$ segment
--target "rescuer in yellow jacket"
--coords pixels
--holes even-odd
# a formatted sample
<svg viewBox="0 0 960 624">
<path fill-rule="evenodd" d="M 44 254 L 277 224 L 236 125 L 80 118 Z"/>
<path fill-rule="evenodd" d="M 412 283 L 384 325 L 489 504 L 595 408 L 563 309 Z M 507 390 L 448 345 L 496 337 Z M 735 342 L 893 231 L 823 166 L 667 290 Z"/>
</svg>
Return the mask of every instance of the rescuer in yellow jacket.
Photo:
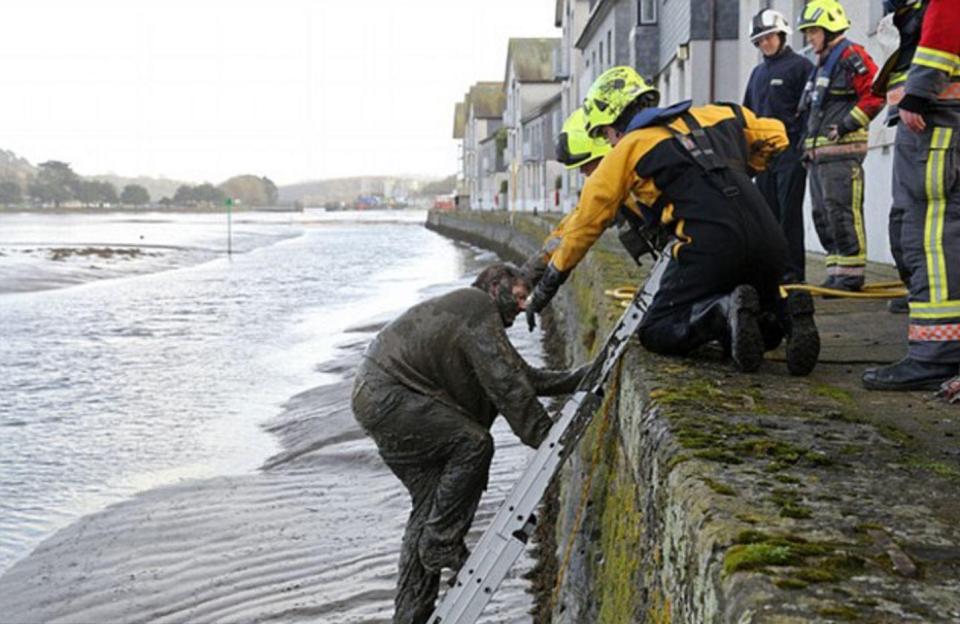
<svg viewBox="0 0 960 624">
<path fill-rule="evenodd" d="M 676 239 L 669 250 L 672 257 L 637 335 L 646 348 L 657 353 L 684 354 L 711 340 L 721 340 L 740 370 L 753 372 L 761 365 L 764 349 L 775 347 L 786 333 L 788 369 L 795 374 L 809 374 L 819 355 L 819 339 L 813 319 L 813 301 L 807 293 L 795 292 L 784 303 L 777 288 L 786 263 L 786 244 L 781 229 L 749 177 L 765 168 L 769 159 L 787 147 L 788 141 L 781 121 L 756 117 L 750 110 L 734 105 L 710 105 L 693 108 L 688 101 L 666 108 L 657 108 L 652 88 L 629 67 L 615 67 L 601 75 L 591 87 L 584 104 L 588 133 L 605 137 L 614 147 L 587 180 L 577 207 L 548 238 L 543 251 L 548 265 L 527 306 L 528 322 L 547 305 L 571 271 L 608 226 L 612 224 L 622 203 L 642 225 L 671 225 Z"/>
</svg>

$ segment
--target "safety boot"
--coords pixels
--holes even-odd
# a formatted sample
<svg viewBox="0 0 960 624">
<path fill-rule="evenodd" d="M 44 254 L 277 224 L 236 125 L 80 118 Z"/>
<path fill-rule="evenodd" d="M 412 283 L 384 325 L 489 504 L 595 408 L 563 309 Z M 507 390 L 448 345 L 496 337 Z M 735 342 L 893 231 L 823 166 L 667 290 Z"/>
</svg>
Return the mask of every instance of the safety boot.
<svg viewBox="0 0 960 624">
<path fill-rule="evenodd" d="M 729 295 L 726 312 L 729 335 L 730 354 L 737 368 L 743 372 L 754 372 L 758 370 L 763 360 L 764 340 L 758 323 L 759 307 L 759 299 L 756 291 L 751 285 L 740 285 Z"/>
<path fill-rule="evenodd" d="M 792 375 L 803 376 L 809 375 L 817 364 L 820 350 L 820 338 L 814 319 L 815 308 L 812 296 L 806 291 L 791 291 L 787 298 L 787 312 L 789 320 L 789 325 L 786 346 L 786 361 L 788 370 Z"/>
<path fill-rule="evenodd" d="M 897 391 L 924 390 L 936 390 L 945 382 L 957 375 L 959 371 L 957 363 L 940 363 L 917 360 L 908 356 L 897 362 L 887 366 L 867 369 L 862 376 L 862 384 L 869 390 Z"/>
</svg>

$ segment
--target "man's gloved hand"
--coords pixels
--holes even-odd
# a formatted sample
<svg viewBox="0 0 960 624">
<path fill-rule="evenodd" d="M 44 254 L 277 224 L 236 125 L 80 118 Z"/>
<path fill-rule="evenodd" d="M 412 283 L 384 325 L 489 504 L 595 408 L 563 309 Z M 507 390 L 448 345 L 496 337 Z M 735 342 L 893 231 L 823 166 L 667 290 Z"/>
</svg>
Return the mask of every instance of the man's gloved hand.
<svg viewBox="0 0 960 624">
<path fill-rule="evenodd" d="M 832 142 L 836 142 L 840 139 L 841 135 L 838 125 L 831 125 L 827 127 L 827 131 L 825 135 L 828 140 Z"/>
<path fill-rule="evenodd" d="M 529 330 L 532 331 L 536 328 L 536 314 L 540 313 L 550 302 L 566 279 L 568 274 L 558 271 L 551 262 L 547 267 L 542 278 L 527 299 L 525 311 Z"/>
</svg>

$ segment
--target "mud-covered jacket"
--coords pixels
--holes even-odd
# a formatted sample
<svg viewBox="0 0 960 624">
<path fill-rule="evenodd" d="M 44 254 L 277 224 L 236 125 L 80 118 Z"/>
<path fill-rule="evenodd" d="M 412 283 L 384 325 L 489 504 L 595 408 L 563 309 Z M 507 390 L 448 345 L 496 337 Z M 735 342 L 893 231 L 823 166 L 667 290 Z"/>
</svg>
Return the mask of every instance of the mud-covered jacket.
<svg viewBox="0 0 960 624">
<path fill-rule="evenodd" d="M 711 219 L 711 210 L 717 210 L 708 197 L 692 197 L 684 191 L 685 180 L 703 175 L 674 134 L 687 134 L 691 131 L 680 116 L 666 124 L 643 127 L 627 133 L 587 179 L 577 206 L 547 238 L 544 248 L 550 255 L 550 264 L 562 274 L 572 270 L 616 217 L 620 205 L 625 205 L 645 222 L 671 225 L 681 244 L 686 238 L 682 231 L 685 218 Z M 783 123 L 776 119 L 756 117 L 749 109 L 738 107 L 744 117 L 741 124 L 733 107 L 726 105 L 707 105 L 688 109 L 690 113 L 710 136 L 722 159 L 733 168 L 751 174 L 764 170 L 771 158 L 788 147 L 788 141 Z M 669 185 L 674 192 L 664 192 Z"/>
<path fill-rule="evenodd" d="M 797 146 L 802 135 L 804 118 L 798 111 L 806 82 L 813 68 L 812 63 L 802 55 L 798 54 L 787 45 L 779 53 L 771 57 L 764 56 L 763 61 L 752 70 L 744 95 L 743 104 L 759 116 L 776 118 L 784 123 L 791 146 Z"/>
<path fill-rule="evenodd" d="M 804 146 L 807 150 L 816 149 L 818 154 L 865 154 L 867 149 L 868 125 L 884 106 L 884 100 L 873 93 L 871 88 L 877 69 L 873 60 L 863 47 L 846 39 L 841 39 L 822 56 L 807 82 L 800 108 L 807 114 L 807 125 Z M 835 125 L 840 136 L 836 141 L 828 138 L 829 129 Z"/>
<path fill-rule="evenodd" d="M 553 371 L 530 367 L 510 344 L 495 302 L 488 294 L 476 288 L 462 288 L 415 305 L 386 326 L 371 343 L 364 355 L 395 380 L 413 391 L 433 398 L 486 428 L 490 427 L 498 413 L 503 414 L 515 434 L 527 445 L 537 447 L 553 423 L 536 396 L 563 394 L 574 390 L 580 378 L 579 372 Z"/>
<path fill-rule="evenodd" d="M 924 16 L 920 40 L 914 54 L 907 78 L 904 97 L 899 108 L 923 114 L 928 125 L 956 127 L 960 126 L 960 3 L 955 0 L 930 0 Z"/>
</svg>

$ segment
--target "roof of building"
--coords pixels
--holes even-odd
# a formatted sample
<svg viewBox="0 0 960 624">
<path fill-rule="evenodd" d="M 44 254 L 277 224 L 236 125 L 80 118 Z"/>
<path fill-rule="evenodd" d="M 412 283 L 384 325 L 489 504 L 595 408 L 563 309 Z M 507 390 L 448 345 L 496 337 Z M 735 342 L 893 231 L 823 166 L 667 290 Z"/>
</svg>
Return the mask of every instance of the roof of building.
<svg viewBox="0 0 960 624">
<path fill-rule="evenodd" d="M 562 93 L 558 93 L 540 105 L 530 111 L 521 121 L 521 122 L 525 124 L 532 120 L 552 112 L 553 109 L 561 107 Z"/>
<path fill-rule="evenodd" d="M 509 75 L 509 69 L 512 62 L 518 82 L 555 82 L 553 65 L 554 50 L 558 49 L 562 40 L 558 38 L 510 38 L 508 46 L 508 51 L 505 75 Z"/>
<path fill-rule="evenodd" d="M 502 117 L 507 100 L 503 82 L 478 82 L 471 87 L 466 100 L 466 114 L 470 114 L 471 108 L 473 117 L 484 119 L 498 119 Z"/>
<path fill-rule="evenodd" d="M 465 102 L 457 102 L 455 106 L 454 124 L 453 131 L 453 139 L 463 139 L 465 134 L 465 124 L 466 120 L 465 107 Z"/>
</svg>

